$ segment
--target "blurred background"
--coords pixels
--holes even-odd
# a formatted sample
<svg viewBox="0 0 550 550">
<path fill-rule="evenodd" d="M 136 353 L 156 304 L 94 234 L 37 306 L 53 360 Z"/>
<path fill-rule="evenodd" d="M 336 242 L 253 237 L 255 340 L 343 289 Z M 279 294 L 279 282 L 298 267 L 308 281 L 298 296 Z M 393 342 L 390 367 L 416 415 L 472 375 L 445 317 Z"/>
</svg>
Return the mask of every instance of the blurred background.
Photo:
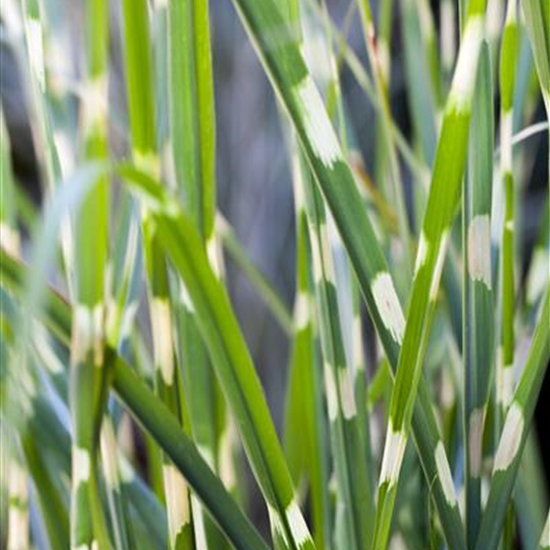
<svg viewBox="0 0 550 550">
<path fill-rule="evenodd" d="M 217 123 L 217 168 L 218 208 L 231 224 L 250 257 L 270 282 L 290 309 L 293 305 L 295 252 L 292 188 L 288 161 L 276 102 L 270 86 L 230 0 L 211 0 L 211 12 Z M 289 351 L 288 339 L 242 272 L 228 260 L 227 269 L 229 288 L 239 319 L 264 386 L 276 424 L 281 427 Z M 42 199 L 41 183 L 33 147 L 25 84 L 26 76 L 18 71 L 17 56 L 4 38 L 6 18 L 2 1 L 1 80 L 0 84 L 1 98 L 9 130 L 14 168 L 20 184 L 38 205 Z M 528 258 L 541 222 L 541 212 L 548 183 L 548 132 L 532 136 L 522 147 L 525 168 L 517 224 L 523 257 Z M 341 73 L 342 87 L 354 146 L 362 158 L 366 171 L 374 178 L 375 131 L 376 117 L 367 97 L 349 70 L 343 67 Z M 110 98 L 112 115 L 110 119 L 111 146 L 114 157 L 123 158 L 128 152 L 126 125 L 127 121 L 122 75 L 119 2 L 112 0 Z M 405 56 L 402 40 L 400 2 L 395 1 L 391 22 L 391 107 L 395 120 L 407 138 L 411 138 L 411 118 L 406 91 Z M 59 77 L 75 79 L 81 64 L 82 1 L 64 0 L 59 17 L 70 19 L 64 50 L 54 53 L 66 57 L 64 65 L 72 72 Z M 330 14 L 337 26 L 347 33 L 349 43 L 364 65 L 368 66 L 358 15 L 350 11 L 350 3 L 340 0 L 327 1 Z M 550 438 L 548 400 L 550 396 L 550 381 L 547 373 L 543 393 L 538 406 L 538 425 L 548 475 L 550 462 Z M 520 127 L 546 119 L 541 102 L 533 106 L 531 120 L 520 120 Z M 440 40 L 448 39 L 457 40 L 456 36 L 444 37 L 439 24 L 440 2 L 431 1 Z M 491 25 L 498 30 L 503 14 L 497 10 Z M 404 185 L 411 186 L 411 177 L 403 164 Z M 521 63 L 529 62 L 529 51 L 522 52 Z M 379 6 L 375 0 L 372 3 L 377 19 Z M 498 114 L 498 97 L 494 111 Z"/>
</svg>

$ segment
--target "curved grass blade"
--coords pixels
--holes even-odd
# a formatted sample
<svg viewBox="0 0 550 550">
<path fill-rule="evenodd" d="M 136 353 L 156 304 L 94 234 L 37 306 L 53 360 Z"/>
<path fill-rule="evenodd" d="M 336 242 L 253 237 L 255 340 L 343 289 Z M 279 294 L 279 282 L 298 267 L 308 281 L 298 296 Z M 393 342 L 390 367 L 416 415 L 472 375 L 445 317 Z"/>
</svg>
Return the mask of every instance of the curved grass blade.
<svg viewBox="0 0 550 550">
<path fill-rule="evenodd" d="M 297 504 L 291 480 L 262 389 L 245 343 L 240 331 L 224 287 L 214 273 L 201 244 L 200 237 L 190 221 L 165 194 L 157 182 L 134 169 L 124 168 L 122 176 L 132 180 L 133 187 L 151 200 L 158 200 L 154 215 L 158 238 L 186 286 L 193 307 L 197 317 L 198 325 L 220 382 L 237 420 L 245 448 L 256 477 L 267 503 L 277 545 L 296 550 L 306 550 L 314 547 L 308 528 Z"/>
<path fill-rule="evenodd" d="M 174 463 L 180 470 L 203 501 L 212 515 L 236 548 L 244 550 L 269 550 L 267 546 L 224 488 L 221 482 L 212 472 L 200 455 L 194 444 L 182 430 L 177 420 L 115 351 L 108 348 L 106 352 L 106 358 L 112 369 L 112 385 L 132 413 L 155 438 Z M 68 346 L 71 339 L 72 312 L 69 304 L 57 293 L 48 288 L 45 295 L 45 305 L 36 313 L 55 334 Z M 18 295 L 24 288 L 24 284 L 29 268 L 22 265 L 20 261 L 9 256 L 4 250 L 0 250 L 0 271 L 2 284 Z"/>
</svg>

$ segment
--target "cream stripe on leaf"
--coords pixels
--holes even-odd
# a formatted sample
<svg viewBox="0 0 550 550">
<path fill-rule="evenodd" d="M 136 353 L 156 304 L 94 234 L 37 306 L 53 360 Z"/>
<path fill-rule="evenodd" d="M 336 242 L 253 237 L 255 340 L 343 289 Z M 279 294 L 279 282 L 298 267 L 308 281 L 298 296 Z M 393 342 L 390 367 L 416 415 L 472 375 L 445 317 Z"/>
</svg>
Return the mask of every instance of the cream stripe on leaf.
<svg viewBox="0 0 550 550">
<path fill-rule="evenodd" d="M 7 528 L 7 550 L 25 550 L 30 548 L 29 494 L 28 481 L 28 474 L 26 470 L 18 460 L 12 458 L 3 465 L 4 471 L 9 477 L 2 483 L 6 483 L 9 501 L 7 521 L 4 520 L 4 528 Z"/>
<path fill-rule="evenodd" d="M 550 546 L 550 510 L 547 515 L 545 525 L 544 525 L 539 544 L 539 550 L 547 550 Z"/>
</svg>

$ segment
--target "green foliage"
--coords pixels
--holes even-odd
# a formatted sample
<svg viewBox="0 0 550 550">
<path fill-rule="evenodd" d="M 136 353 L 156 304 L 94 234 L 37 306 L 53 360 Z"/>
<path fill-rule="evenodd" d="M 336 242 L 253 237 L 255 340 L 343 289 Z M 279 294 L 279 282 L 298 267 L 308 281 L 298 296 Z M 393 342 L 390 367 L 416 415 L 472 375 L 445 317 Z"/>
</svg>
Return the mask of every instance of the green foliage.
<svg viewBox="0 0 550 550">
<path fill-rule="evenodd" d="M 58 76 L 69 62 L 58 55 L 70 21 L 59 15 L 63 0 L 6 1 L 5 42 L 15 53 L 27 89 L 44 200 L 39 209 L 28 201 L 19 183 L 3 110 L 0 119 L 0 233 L 2 490 L 0 517 L 8 526 L 1 548 L 102 550 L 189 549 L 365 550 L 447 548 L 462 550 L 513 550 L 516 537 L 527 547 L 550 545 L 547 502 L 533 417 L 550 357 L 550 205 L 546 183 L 541 228 L 532 252 L 521 244 L 521 200 L 533 166 L 531 155 L 514 133 L 514 124 L 528 125 L 540 96 L 549 111 L 548 1 L 527 0 L 507 2 L 497 34 L 487 32 L 487 0 L 460 1 L 460 22 L 442 2 L 440 37 L 428 2 L 362 0 L 350 8 L 359 12 L 368 61 L 366 69 L 322 1 L 232 0 L 279 104 L 295 202 L 296 251 L 295 296 L 293 312 L 253 262 L 216 203 L 216 116 L 212 43 L 217 37 L 207 0 L 121 1 L 119 18 L 106 0 L 86 1 L 81 77 L 74 89 Z M 281 444 L 251 352 L 240 327 L 225 277 L 223 252 L 248 279 L 282 329 L 291 347 Z M 339 79 L 347 65 L 374 109 L 376 123 L 373 173 L 366 169 L 353 148 L 357 135 Z M 413 131 L 409 141 L 394 120 L 390 102 L 391 46 L 398 32 L 405 47 L 404 73 Z M 109 101 L 111 33 L 120 21 L 124 65 L 122 89 L 128 116 Z M 245 461 L 251 469 L 270 528 L 254 523 L 242 476 Z M 129 121 L 121 133 L 131 160 L 118 158 L 110 141 L 110 118 Z M 526 67 L 519 68 L 525 39 L 534 54 Z M 459 48 L 449 48 L 447 33 L 460 28 Z M 521 138 L 549 128 L 538 123 L 521 130 Z M 391 27 L 394 13 L 400 14 L 398 29 Z M 500 115 L 495 117 L 496 94 L 500 96 Z"/>
</svg>

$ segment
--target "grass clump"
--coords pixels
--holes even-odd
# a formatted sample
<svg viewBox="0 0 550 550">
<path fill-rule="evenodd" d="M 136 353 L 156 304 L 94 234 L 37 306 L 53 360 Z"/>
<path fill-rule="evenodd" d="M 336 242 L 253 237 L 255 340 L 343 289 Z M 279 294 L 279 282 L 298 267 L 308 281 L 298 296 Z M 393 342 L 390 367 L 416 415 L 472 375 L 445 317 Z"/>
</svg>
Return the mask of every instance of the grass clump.
<svg viewBox="0 0 550 550">
<path fill-rule="evenodd" d="M 480 550 L 549 547 L 548 512 L 538 439 L 531 427 L 550 357 L 549 235 L 548 181 L 544 182 L 545 207 L 534 247 L 523 247 L 519 211 L 533 165 L 521 139 L 548 129 L 548 123 L 531 124 L 538 98 L 550 112 L 550 14 L 546 0 L 508 1 L 496 34 L 488 23 L 497 2 L 478 0 L 440 5 L 441 31 L 428 2 L 382 0 L 376 8 L 367 0 L 350 4 L 349 14 L 360 19 L 367 62 L 347 43 L 346 28 L 336 26 L 325 3 L 312 0 L 237 0 L 233 2 L 277 98 L 293 186 L 296 251 L 295 298 L 292 312 L 250 259 L 216 201 L 216 129 L 211 17 L 207 0 L 86 2 L 77 83 L 62 78 L 68 60 L 51 53 L 62 51 L 68 21 L 59 16 L 62 0 L 7 1 L 1 29 L 24 77 L 44 196 L 41 209 L 29 201 L 16 178 L 3 109 L 1 123 L 2 443 L 2 546 L 10 549 L 202 549 L 383 550 L 387 548 Z M 291 346 L 281 439 L 227 288 L 224 251 L 246 275 L 284 331 Z M 356 78 L 376 114 L 374 166 L 366 170 L 353 146 L 357 137 L 341 77 L 347 70 Z M 122 116 L 109 94 L 111 34 L 120 25 L 124 87 L 128 119 L 121 134 L 129 155 L 118 157 L 110 143 L 109 119 Z M 406 93 L 412 121 L 412 138 L 405 137 L 391 110 L 391 44 L 401 32 Z M 253 521 L 242 477 L 244 462 L 251 468 L 269 524 L 269 534 Z M 460 36 L 456 51 L 447 34 L 456 29 Z M 401 14 L 399 31 L 392 28 L 392 13 Z"/>
</svg>

